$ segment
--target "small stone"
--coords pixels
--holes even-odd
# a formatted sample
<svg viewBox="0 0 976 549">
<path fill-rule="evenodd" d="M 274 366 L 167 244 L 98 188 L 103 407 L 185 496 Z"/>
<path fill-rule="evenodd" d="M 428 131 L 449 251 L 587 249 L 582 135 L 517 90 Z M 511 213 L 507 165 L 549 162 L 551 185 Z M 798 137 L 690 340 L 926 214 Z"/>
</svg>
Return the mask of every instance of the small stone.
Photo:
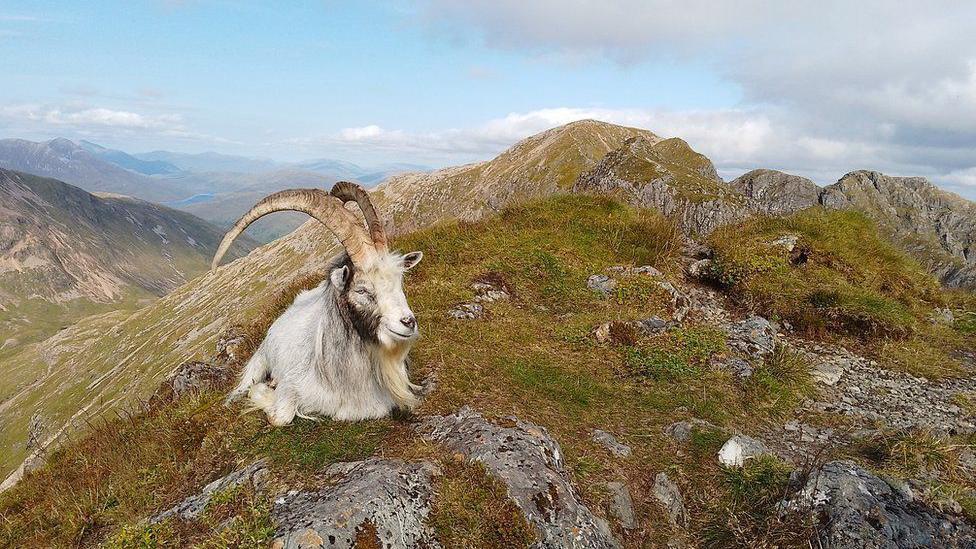
<svg viewBox="0 0 976 549">
<path fill-rule="evenodd" d="M 946 324 L 950 325 L 955 322 L 954 315 L 951 309 L 947 307 L 943 308 L 935 308 L 930 317 L 930 318 L 933 323 L 940 324 Z"/>
<path fill-rule="evenodd" d="M 669 522 L 674 526 L 679 526 L 685 523 L 687 512 L 678 486 L 670 479 L 666 473 L 662 472 L 656 475 L 653 490 L 653 496 L 664 508 L 667 514 Z"/>
<path fill-rule="evenodd" d="M 609 343 L 611 339 L 610 334 L 611 323 L 607 322 L 599 325 L 594 329 L 593 333 L 595 338 L 598 343 L 604 344 Z"/>
<path fill-rule="evenodd" d="M 664 429 L 665 434 L 670 437 L 679 442 L 686 443 L 690 441 L 693 429 L 712 431 L 718 430 L 718 428 L 709 422 L 695 418 L 683 421 L 679 421 L 671 424 Z"/>
<path fill-rule="evenodd" d="M 600 274 L 595 274 L 588 277 L 586 284 L 588 288 L 605 296 L 610 294 L 617 286 L 616 280 L 606 275 Z"/>
<path fill-rule="evenodd" d="M 832 386 L 838 383 L 844 373 L 845 369 L 843 365 L 837 362 L 831 361 L 821 360 L 814 363 L 811 368 L 810 372 L 813 378 L 818 382 L 825 385 Z"/>
<path fill-rule="evenodd" d="M 501 301 L 510 299 L 509 293 L 503 288 L 498 287 L 486 282 L 477 281 L 470 286 L 476 293 L 475 302 L 490 302 Z"/>
<path fill-rule="evenodd" d="M 764 444 L 759 440 L 743 435 L 736 435 L 731 438 L 723 445 L 718 454 L 718 459 L 721 464 L 730 467 L 742 467 L 746 461 L 769 453 Z"/>
<path fill-rule="evenodd" d="M 713 263 L 711 259 L 701 259 L 688 264 L 687 271 L 692 278 L 703 279 L 708 275 L 711 270 L 712 263 Z"/>
<path fill-rule="evenodd" d="M 484 315 L 484 307 L 478 303 L 462 303 L 448 311 L 448 316 L 451 318 L 461 320 L 468 320 L 482 318 Z"/>
<path fill-rule="evenodd" d="M 646 319 L 637 321 L 636 326 L 648 335 L 653 335 L 661 333 L 665 331 L 671 327 L 672 324 L 659 317 L 655 316 Z"/>
<path fill-rule="evenodd" d="M 771 242 L 772 246 L 780 247 L 784 248 L 787 252 L 792 252 L 798 243 L 799 237 L 791 234 L 782 236 Z"/>
<path fill-rule="evenodd" d="M 728 345 L 733 349 L 749 355 L 765 355 L 770 353 L 774 350 L 777 340 L 776 331 L 768 320 L 760 316 L 753 316 L 744 320 L 733 323 L 726 328 L 729 335 Z"/>
<path fill-rule="evenodd" d="M 643 274 L 654 277 L 662 277 L 663 273 L 654 267 L 649 265 L 645 265 L 634 268 L 632 272 L 635 274 Z"/>
<path fill-rule="evenodd" d="M 636 520 L 633 509 L 633 502 L 629 491 L 626 485 L 620 482 L 606 482 L 606 488 L 611 495 L 612 501 L 610 511 L 624 529 L 632 529 L 637 527 Z"/>
<path fill-rule="evenodd" d="M 626 457 L 630 455 L 632 450 L 629 446 L 621 443 L 610 433 L 602 430 L 597 429 L 592 432 L 592 439 L 603 447 L 616 457 Z"/>
<path fill-rule="evenodd" d="M 752 364 L 748 361 L 739 357 L 729 357 L 724 359 L 717 359 L 712 362 L 713 366 L 718 368 L 732 371 L 738 378 L 747 378 L 751 376 L 754 370 Z"/>
</svg>

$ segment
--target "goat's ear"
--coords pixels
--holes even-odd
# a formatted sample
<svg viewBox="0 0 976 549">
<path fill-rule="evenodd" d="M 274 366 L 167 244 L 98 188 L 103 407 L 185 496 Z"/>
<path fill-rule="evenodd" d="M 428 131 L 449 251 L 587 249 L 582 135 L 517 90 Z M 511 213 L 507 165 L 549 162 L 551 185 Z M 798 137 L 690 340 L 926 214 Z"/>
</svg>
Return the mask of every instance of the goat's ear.
<svg viewBox="0 0 976 549">
<path fill-rule="evenodd" d="M 422 260 L 423 256 L 423 252 L 419 251 L 415 251 L 404 255 L 403 258 L 403 270 L 410 270 L 415 266 Z"/>
<path fill-rule="evenodd" d="M 330 278 L 333 285 L 336 289 L 340 291 L 344 290 L 351 277 L 351 271 L 347 265 L 334 269 L 330 274 Z"/>
</svg>

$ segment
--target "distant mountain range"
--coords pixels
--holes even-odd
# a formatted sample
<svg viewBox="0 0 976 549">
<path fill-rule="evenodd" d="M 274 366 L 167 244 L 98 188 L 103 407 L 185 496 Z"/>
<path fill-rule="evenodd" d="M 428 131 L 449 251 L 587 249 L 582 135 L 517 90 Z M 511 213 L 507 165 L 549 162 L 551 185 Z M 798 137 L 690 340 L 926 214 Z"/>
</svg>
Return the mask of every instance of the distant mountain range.
<svg viewBox="0 0 976 549">
<path fill-rule="evenodd" d="M 205 270 L 223 234 L 223 230 L 193 215 L 140 200 L 116 195 L 93 194 L 54 179 L 0 169 L 0 326 L 5 335 L 0 346 L 8 348 L 26 341 L 21 334 L 26 326 L 33 335 L 43 335 L 37 325 L 63 322 L 76 312 L 91 310 L 94 304 L 112 304 L 134 297 L 159 297 Z M 258 244 L 246 238 L 233 252 L 239 257 Z"/>
<path fill-rule="evenodd" d="M 421 172 L 430 168 L 412 164 L 388 164 L 366 167 L 338 160 L 322 159 L 291 163 L 210 152 L 189 154 L 165 151 L 131 154 L 87 141 L 76 142 L 59 138 L 44 142 L 34 142 L 18 139 L 0 139 L 0 167 L 57 179 L 91 192 L 107 192 L 155 202 L 193 213 L 208 221 L 224 227 L 229 226 L 248 208 L 258 194 L 302 186 L 328 187 L 340 180 L 353 180 L 370 187 L 390 176 L 410 171 Z M 263 243 L 288 233 L 300 224 L 300 217 L 283 214 L 262 221 L 248 232 Z"/>
</svg>

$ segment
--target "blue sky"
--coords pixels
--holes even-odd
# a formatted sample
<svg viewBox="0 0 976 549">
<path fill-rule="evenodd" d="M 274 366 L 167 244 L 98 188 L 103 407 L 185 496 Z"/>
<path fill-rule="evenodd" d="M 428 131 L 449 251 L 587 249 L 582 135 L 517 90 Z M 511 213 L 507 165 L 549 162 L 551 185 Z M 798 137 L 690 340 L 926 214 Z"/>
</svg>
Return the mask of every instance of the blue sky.
<svg viewBox="0 0 976 549">
<path fill-rule="evenodd" d="M 786 169 L 828 184 L 847 171 L 862 168 L 928 176 L 940 184 L 971 196 L 976 188 L 976 50 L 967 34 L 976 24 L 976 10 L 951 3 L 922 10 L 887 8 L 884 2 L 862 4 L 742 2 L 536 1 L 378 3 L 205 1 L 109 2 L 13 2 L 0 6 L 0 137 L 88 139 L 132 152 L 162 148 L 190 152 L 209 150 L 290 160 L 330 156 L 363 163 L 404 162 L 444 165 L 488 158 L 522 137 L 584 116 L 646 127 L 660 134 L 681 136 L 712 158 L 727 177 L 757 166 Z"/>
</svg>

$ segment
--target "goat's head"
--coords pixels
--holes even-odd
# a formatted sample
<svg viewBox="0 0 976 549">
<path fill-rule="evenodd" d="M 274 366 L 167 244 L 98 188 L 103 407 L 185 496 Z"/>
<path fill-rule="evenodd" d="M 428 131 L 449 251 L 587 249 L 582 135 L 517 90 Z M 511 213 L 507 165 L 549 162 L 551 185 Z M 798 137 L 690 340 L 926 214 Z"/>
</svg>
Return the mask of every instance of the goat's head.
<svg viewBox="0 0 976 549">
<path fill-rule="evenodd" d="M 304 212 L 315 218 L 331 230 L 345 249 L 348 260 L 335 265 L 329 274 L 330 280 L 338 293 L 340 304 L 344 306 L 360 335 L 387 348 L 394 348 L 407 345 L 417 338 L 418 331 L 417 322 L 406 300 L 402 283 L 404 273 L 419 263 L 423 256 L 421 251 L 404 254 L 389 251 L 384 227 L 366 192 L 359 185 L 341 181 L 335 185 L 330 194 L 318 189 L 298 189 L 281 191 L 264 198 L 245 214 L 225 236 L 216 253 L 212 265 L 214 269 L 234 240 L 246 227 L 261 217 L 273 212 L 287 210 Z M 348 201 L 357 203 L 367 224 L 368 231 L 353 212 L 343 207 Z"/>
</svg>

